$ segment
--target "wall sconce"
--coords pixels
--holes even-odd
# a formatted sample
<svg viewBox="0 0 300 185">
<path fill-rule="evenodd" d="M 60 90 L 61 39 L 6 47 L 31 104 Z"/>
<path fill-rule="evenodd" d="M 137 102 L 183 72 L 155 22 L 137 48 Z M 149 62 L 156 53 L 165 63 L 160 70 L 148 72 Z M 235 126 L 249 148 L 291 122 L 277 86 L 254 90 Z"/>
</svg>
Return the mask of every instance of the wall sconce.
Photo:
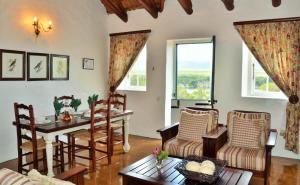
<svg viewBox="0 0 300 185">
<path fill-rule="evenodd" d="M 44 28 L 43 24 L 39 22 L 39 20 L 36 16 L 35 18 L 34 16 L 33 21 L 34 30 L 36 37 L 38 37 L 42 29 L 44 32 L 49 32 L 52 28 L 52 21 L 50 21 L 49 19 L 47 28 Z"/>
</svg>

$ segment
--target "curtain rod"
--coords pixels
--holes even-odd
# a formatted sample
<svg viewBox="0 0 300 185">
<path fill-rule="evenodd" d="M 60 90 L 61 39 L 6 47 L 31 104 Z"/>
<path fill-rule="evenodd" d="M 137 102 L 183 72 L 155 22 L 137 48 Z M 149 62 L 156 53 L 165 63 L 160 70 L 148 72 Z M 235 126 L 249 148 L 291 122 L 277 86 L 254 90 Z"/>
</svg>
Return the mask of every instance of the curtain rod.
<svg viewBox="0 0 300 185">
<path fill-rule="evenodd" d="M 109 34 L 109 36 L 125 35 L 129 34 L 144 33 L 150 33 L 151 31 L 149 28 L 148 30 L 144 30 L 134 31 L 127 32 L 113 33 Z"/>
<path fill-rule="evenodd" d="M 233 25 L 239 25 L 254 24 L 266 23 L 279 22 L 283 22 L 296 21 L 300 21 L 300 17 L 290 17 L 288 18 L 282 18 L 272 19 L 258 20 L 248 21 L 234 22 Z"/>
</svg>

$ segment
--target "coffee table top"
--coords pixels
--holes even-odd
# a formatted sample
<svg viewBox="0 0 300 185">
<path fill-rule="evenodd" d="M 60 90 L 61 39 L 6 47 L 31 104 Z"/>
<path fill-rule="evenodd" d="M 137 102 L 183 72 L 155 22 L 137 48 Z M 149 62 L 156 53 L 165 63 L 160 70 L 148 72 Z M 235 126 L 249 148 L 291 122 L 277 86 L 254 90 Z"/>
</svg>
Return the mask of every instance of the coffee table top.
<svg viewBox="0 0 300 185">
<path fill-rule="evenodd" d="M 153 155 L 150 155 L 124 168 L 124 169 L 118 173 L 123 176 L 123 180 L 126 179 L 130 179 L 130 182 L 134 182 L 136 180 L 140 181 L 142 180 L 150 184 L 179 185 L 196 185 L 200 184 L 194 181 L 189 181 L 175 169 L 174 168 L 181 160 L 181 159 L 169 157 L 168 159 L 164 161 L 163 166 L 160 171 L 160 174 L 155 165 L 157 161 Z M 252 176 L 252 172 L 229 168 L 225 168 L 220 177 L 215 184 L 220 185 L 226 184 L 229 185 L 248 185 Z"/>
</svg>

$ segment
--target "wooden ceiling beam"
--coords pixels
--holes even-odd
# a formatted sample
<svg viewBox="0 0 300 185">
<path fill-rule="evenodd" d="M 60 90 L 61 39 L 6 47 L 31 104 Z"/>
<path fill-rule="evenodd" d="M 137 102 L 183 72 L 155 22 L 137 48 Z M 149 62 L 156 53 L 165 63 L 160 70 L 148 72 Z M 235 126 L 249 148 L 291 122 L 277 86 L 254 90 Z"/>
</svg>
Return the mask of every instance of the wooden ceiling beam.
<svg viewBox="0 0 300 185">
<path fill-rule="evenodd" d="M 226 8 L 226 9 L 230 11 L 234 9 L 234 0 L 222 0 L 222 1 L 224 4 Z"/>
<path fill-rule="evenodd" d="M 272 5 L 275 7 L 279 7 L 281 4 L 281 0 L 272 0 Z"/>
<path fill-rule="evenodd" d="M 120 1 L 116 1 L 112 2 L 111 0 L 101 0 L 102 4 L 108 9 L 110 10 L 115 14 L 121 19 L 125 22 L 129 21 L 128 20 L 128 16 L 126 11 Z"/>
<path fill-rule="evenodd" d="M 160 3 L 159 10 L 161 13 L 164 9 L 165 0 L 160 0 L 159 5 Z"/>
<path fill-rule="evenodd" d="M 178 0 L 178 1 L 187 14 L 189 14 L 189 15 L 193 13 L 192 3 L 191 0 Z"/>
<path fill-rule="evenodd" d="M 148 12 L 153 18 L 157 18 L 158 16 L 158 11 L 159 11 L 154 1 L 152 0 L 138 0 L 138 1 Z"/>
</svg>

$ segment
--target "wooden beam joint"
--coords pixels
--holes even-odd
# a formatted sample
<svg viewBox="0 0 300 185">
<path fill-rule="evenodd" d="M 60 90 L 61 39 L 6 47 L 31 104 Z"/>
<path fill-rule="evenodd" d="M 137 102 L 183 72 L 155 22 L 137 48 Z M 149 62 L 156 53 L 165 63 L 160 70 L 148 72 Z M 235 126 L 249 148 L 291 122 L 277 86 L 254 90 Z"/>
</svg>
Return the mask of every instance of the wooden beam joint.
<svg viewBox="0 0 300 185">
<path fill-rule="evenodd" d="M 224 4 L 226 8 L 226 9 L 230 11 L 234 9 L 234 0 L 222 0 L 222 1 Z"/>
<path fill-rule="evenodd" d="M 178 0 L 178 1 L 187 14 L 191 15 L 193 12 L 192 4 L 191 0 Z"/>
<path fill-rule="evenodd" d="M 279 7 L 281 4 L 281 0 L 272 0 L 272 5 L 275 7 Z"/>
<path fill-rule="evenodd" d="M 159 9 L 156 6 L 155 2 L 152 0 L 138 0 L 138 1 L 149 13 L 153 18 L 157 18 L 158 17 L 158 13 Z"/>
<path fill-rule="evenodd" d="M 102 4 L 106 7 L 106 9 L 112 10 L 111 11 L 115 14 L 121 19 L 125 22 L 129 21 L 128 20 L 128 16 L 126 11 L 120 1 L 116 1 L 112 2 L 111 0 L 101 0 Z"/>
</svg>

